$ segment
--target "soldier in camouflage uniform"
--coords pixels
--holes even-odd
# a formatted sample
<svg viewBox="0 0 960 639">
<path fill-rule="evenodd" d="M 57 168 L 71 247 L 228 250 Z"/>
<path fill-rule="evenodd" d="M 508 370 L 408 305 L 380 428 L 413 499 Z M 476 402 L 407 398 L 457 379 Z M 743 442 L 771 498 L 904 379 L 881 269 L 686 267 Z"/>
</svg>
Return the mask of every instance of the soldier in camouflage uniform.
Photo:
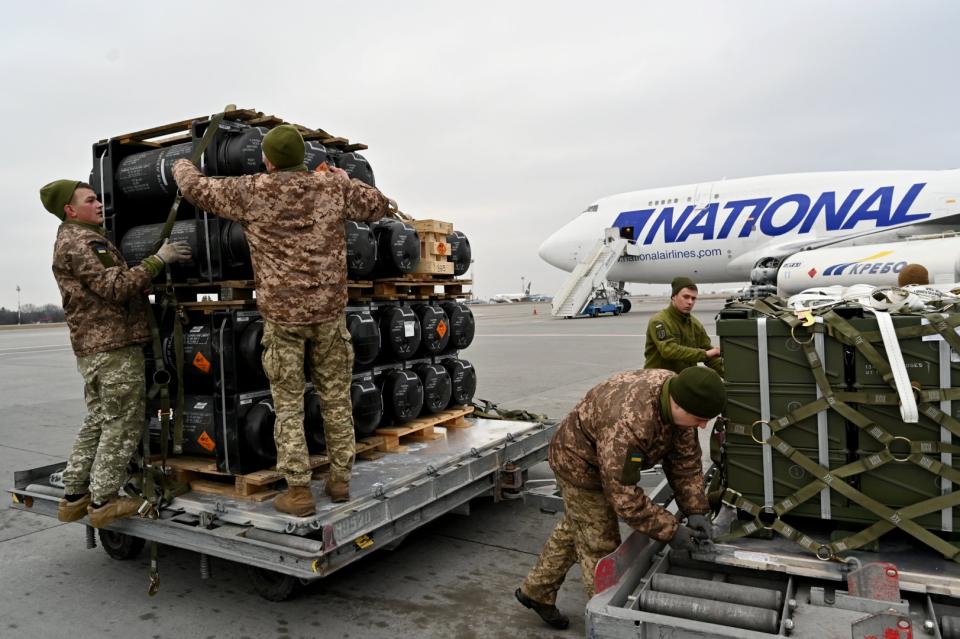
<svg viewBox="0 0 960 639">
<path fill-rule="evenodd" d="M 691 313 L 697 298 L 698 292 L 697 286 L 690 278 L 678 277 L 673 280 L 671 286 L 672 290 L 671 303 L 667 308 L 652 316 L 648 324 L 645 346 L 645 369 L 667 369 L 678 373 L 684 369 L 702 362 L 717 372 L 722 377 L 724 373 L 723 362 L 719 347 L 712 347 L 703 325 Z"/>
<path fill-rule="evenodd" d="M 588 598 L 594 595 L 594 573 L 597 562 L 620 544 L 618 516 L 635 529 L 679 549 L 692 547 L 695 539 L 711 539 L 713 529 L 705 514 L 710 510 L 705 494 L 700 447 L 696 431 L 721 412 L 727 398 L 722 381 L 716 373 L 703 367 L 693 367 L 676 374 L 665 370 L 640 370 L 618 373 L 589 391 L 560 424 L 549 448 L 549 460 L 564 500 L 565 512 L 545 544 L 536 564 L 514 595 L 525 606 L 534 610 L 551 626 L 565 629 L 570 621 L 555 607 L 556 595 L 569 568 L 578 560 Z M 652 467 L 661 462 L 681 512 L 687 515 L 688 523 L 683 525 L 663 507 L 653 503 L 637 485 L 641 471 Z"/>
<path fill-rule="evenodd" d="M 88 412 L 76 439 L 63 476 L 65 495 L 59 502 L 58 516 L 61 521 L 76 521 L 89 513 L 91 525 L 98 528 L 135 513 L 142 500 L 119 496 L 118 492 L 126 478 L 126 468 L 139 441 L 145 422 L 145 390 L 143 345 L 149 338 L 145 292 L 154 277 L 164 270 L 164 263 L 189 259 L 189 247 L 184 243 L 168 244 L 136 266 L 129 268 L 120 253 L 104 235 L 102 205 L 89 185 L 74 180 L 58 180 L 41 188 L 41 200 L 45 208 L 63 221 L 58 230 L 53 257 L 53 271 L 62 296 L 64 312 L 79 370 L 85 382 L 84 393 Z"/>
<path fill-rule="evenodd" d="M 315 503 L 310 488 L 311 472 L 303 425 L 304 345 L 308 342 L 312 376 L 322 402 L 330 474 L 324 490 L 336 501 L 347 501 L 355 444 L 349 389 L 353 364 L 353 347 L 343 314 L 347 299 L 346 246 L 343 223 L 347 219 L 368 222 L 379 220 L 387 211 L 388 200 L 375 188 L 347 176 L 341 169 L 308 173 L 304 163 L 304 143 L 299 131 L 288 124 L 273 128 L 263 139 L 264 160 L 269 173 L 221 179 L 206 178 L 187 160 L 176 161 L 172 172 L 184 196 L 198 207 L 243 224 L 254 268 L 258 307 L 264 319 L 263 364 L 270 383 L 276 411 L 275 436 L 278 454 L 277 469 L 285 478 L 290 489 L 274 501 L 276 510 L 303 517 L 315 513 Z"/>
</svg>

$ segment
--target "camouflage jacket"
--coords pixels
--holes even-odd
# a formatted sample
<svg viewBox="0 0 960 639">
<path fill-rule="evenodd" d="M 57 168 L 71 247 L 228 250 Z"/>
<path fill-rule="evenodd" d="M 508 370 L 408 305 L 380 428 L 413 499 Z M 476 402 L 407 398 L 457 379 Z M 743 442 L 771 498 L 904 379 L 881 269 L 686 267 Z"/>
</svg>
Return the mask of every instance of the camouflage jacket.
<svg viewBox="0 0 960 639">
<path fill-rule="evenodd" d="M 646 335 L 644 368 L 666 369 L 678 373 L 687 367 L 696 366 L 699 362 L 703 362 L 723 377 L 724 373 L 722 357 L 707 358 L 706 353 L 712 346 L 703 326 L 692 314 L 684 315 L 677 310 L 671 305 L 652 316 L 648 324 Z"/>
<path fill-rule="evenodd" d="M 189 160 L 179 160 L 174 164 L 173 175 L 184 196 L 192 203 L 223 218 L 239 222 L 244 227 L 254 269 L 258 308 L 264 317 L 280 325 L 292 326 L 309 325 L 341 317 L 347 298 L 346 245 L 343 223 L 345 219 L 369 222 L 378 221 L 387 212 L 387 199 L 376 189 L 357 180 L 347 180 L 334 174 L 302 171 L 287 171 L 227 178 L 207 178 Z"/>
<path fill-rule="evenodd" d="M 128 266 L 118 249 L 104 237 L 99 227 L 75 222 L 64 222 L 59 227 L 54 249 L 52 269 L 61 293 L 64 312 L 69 329 L 72 347 L 77 357 L 108 351 L 148 341 L 150 336 L 146 313 L 148 308 L 145 293 L 154 277 L 163 270 L 163 262 L 153 255 L 132 268 Z"/>
<path fill-rule="evenodd" d="M 672 537 L 677 527 L 675 517 L 648 499 L 643 489 L 636 486 L 640 471 L 661 463 L 681 510 L 687 515 L 704 513 L 709 510 L 705 490 L 700 447 L 696 428 L 678 428 L 668 422 L 661 409 L 661 397 L 665 384 L 674 374 L 665 370 L 636 370 L 616 374 L 592 389 L 561 422 L 549 448 L 549 464 L 558 476 L 578 487 L 602 491 L 619 517 L 632 527 L 659 540 L 666 541 Z"/>
</svg>

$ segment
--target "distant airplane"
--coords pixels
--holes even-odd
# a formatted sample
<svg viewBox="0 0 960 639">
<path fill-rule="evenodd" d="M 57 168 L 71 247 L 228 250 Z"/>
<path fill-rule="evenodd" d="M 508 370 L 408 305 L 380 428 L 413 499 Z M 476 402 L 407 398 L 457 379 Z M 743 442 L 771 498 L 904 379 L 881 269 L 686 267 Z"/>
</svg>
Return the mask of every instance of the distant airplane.
<svg viewBox="0 0 960 639">
<path fill-rule="evenodd" d="M 605 277 L 612 282 L 668 283 L 678 275 L 687 275 L 700 282 L 750 281 L 761 287 L 791 281 L 790 288 L 852 283 L 851 278 L 865 283 L 896 281 L 896 273 L 909 261 L 923 264 L 938 278 L 958 278 L 957 251 L 931 250 L 932 245 L 904 239 L 921 234 L 945 234 L 960 231 L 960 169 L 933 171 L 872 171 L 787 174 L 726 180 L 630 192 L 601 198 L 545 240 L 538 251 L 543 260 L 568 272 L 587 259 L 607 228 L 615 227 L 630 242 Z M 859 246 L 863 249 L 828 253 L 823 247 Z M 960 238 L 955 238 L 950 246 L 960 247 Z"/>
</svg>

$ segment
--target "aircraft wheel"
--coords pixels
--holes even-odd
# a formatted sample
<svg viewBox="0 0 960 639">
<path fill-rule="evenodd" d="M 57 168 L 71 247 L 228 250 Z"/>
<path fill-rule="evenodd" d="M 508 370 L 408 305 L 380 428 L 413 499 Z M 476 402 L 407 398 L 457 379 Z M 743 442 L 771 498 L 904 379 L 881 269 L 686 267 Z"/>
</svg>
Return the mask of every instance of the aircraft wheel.
<svg viewBox="0 0 960 639">
<path fill-rule="evenodd" d="M 622 308 L 622 313 L 627 313 L 631 310 L 632 304 L 628 299 L 624 298 L 620 300 Z"/>
</svg>

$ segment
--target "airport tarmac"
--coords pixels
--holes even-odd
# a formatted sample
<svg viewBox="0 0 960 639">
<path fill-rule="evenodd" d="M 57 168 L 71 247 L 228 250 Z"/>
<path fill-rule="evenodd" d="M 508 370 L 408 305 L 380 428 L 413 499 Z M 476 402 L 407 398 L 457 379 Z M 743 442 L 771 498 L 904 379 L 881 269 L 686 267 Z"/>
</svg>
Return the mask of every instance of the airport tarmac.
<svg viewBox="0 0 960 639">
<path fill-rule="evenodd" d="M 158 639 L 188 637 L 214 639 L 328 637 L 583 637 L 585 597 L 576 566 L 570 571 L 557 605 L 572 618 L 570 630 L 554 631 L 516 602 L 512 594 L 532 564 L 557 519 L 519 501 L 475 500 L 471 516 L 449 515 L 413 533 L 394 551 L 381 551 L 305 588 L 295 599 L 277 604 L 263 600 L 249 587 L 243 567 L 213 559 L 213 577 L 202 582 L 196 554 L 171 548 L 161 548 L 161 587 L 156 597 L 147 596 L 148 552 L 129 562 L 115 561 L 100 550 L 85 550 L 84 527 L 9 508 L 6 499 L 0 509 L 0 638 L 88 638 L 108 636 Z M 666 298 L 633 298 L 634 309 L 626 315 L 573 320 L 551 319 L 548 304 L 508 304 L 472 306 L 477 322 L 476 342 L 462 353 L 478 370 L 478 396 L 509 408 L 524 408 L 560 419 L 589 389 L 616 371 L 642 367 L 644 335 L 649 316 L 667 304 Z M 65 460 L 84 411 L 81 382 L 64 327 L 0 332 L 0 487 L 12 487 L 13 471 Z M 694 312 L 714 336 L 714 315 L 723 306 L 720 299 L 701 299 Z"/>
</svg>

